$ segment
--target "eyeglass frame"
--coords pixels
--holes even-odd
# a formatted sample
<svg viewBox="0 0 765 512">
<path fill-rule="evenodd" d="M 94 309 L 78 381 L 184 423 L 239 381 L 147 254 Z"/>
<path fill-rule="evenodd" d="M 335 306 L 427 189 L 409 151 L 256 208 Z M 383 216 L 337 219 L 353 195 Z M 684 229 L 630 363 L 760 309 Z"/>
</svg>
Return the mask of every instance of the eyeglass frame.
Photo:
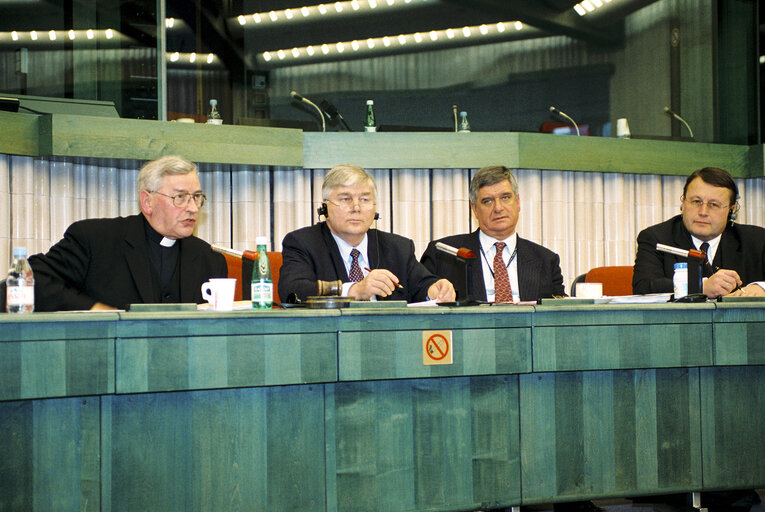
<svg viewBox="0 0 765 512">
<path fill-rule="evenodd" d="M 477 201 L 479 207 L 490 209 L 495 207 L 497 200 L 499 200 L 501 205 L 505 207 L 509 206 L 513 201 L 517 199 L 517 194 L 513 193 L 507 193 L 497 197 L 485 197 Z"/>
<path fill-rule="evenodd" d="M 189 193 L 181 193 L 173 195 L 164 194 L 158 191 L 150 191 L 148 192 L 161 195 L 170 198 L 174 207 L 180 208 L 185 207 L 189 204 L 190 199 L 193 198 L 194 202 L 198 208 L 202 208 L 205 203 L 206 199 L 206 195 L 201 192 Z M 181 204 L 177 204 L 177 200 L 182 197 L 186 197 L 185 201 Z"/>
<path fill-rule="evenodd" d="M 340 199 L 342 201 L 350 201 L 350 204 L 340 204 L 329 199 L 324 200 L 331 204 L 346 211 L 352 211 L 357 204 L 360 211 L 375 209 L 376 203 L 373 199 L 365 197 L 361 197 L 355 198 L 349 196 L 345 196 Z"/>
<path fill-rule="evenodd" d="M 702 206 L 706 205 L 709 211 L 715 213 L 724 211 L 727 209 L 731 211 L 736 207 L 736 203 L 724 205 L 719 205 L 715 200 L 709 201 L 704 201 L 700 199 L 689 199 L 684 196 L 682 198 L 683 203 L 687 204 L 689 208 L 696 210 L 700 209 Z"/>
</svg>

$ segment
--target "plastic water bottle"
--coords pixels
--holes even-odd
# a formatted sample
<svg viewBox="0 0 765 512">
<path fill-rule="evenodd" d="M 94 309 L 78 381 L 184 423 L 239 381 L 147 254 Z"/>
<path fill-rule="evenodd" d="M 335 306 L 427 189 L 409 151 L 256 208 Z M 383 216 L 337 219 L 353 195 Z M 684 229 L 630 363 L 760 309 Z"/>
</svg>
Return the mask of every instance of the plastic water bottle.
<svg viewBox="0 0 765 512">
<path fill-rule="evenodd" d="M 376 132 L 376 124 L 374 110 L 374 101 L 370 99 L 366 101 L 366 115 L 364 129 L 365 132 Z"/>
<path fill-rule="evenodd" d="M 27 260 L 27 251 L 26 247 L 15 247 L 13 251 L 13 261 L 8 273 L 6 280 L 6 309 L 8 313 L 31 313 L 34 309 L 34 281 L 33 272 Z"/>
<path fill-rule="evenodd" d="M 467 133 L 471 131 L 470 129 L 470 125 L 467 118 L 467 112 L 465 111 L 461 111 L 460 114 L 459 130 L 457 131 L 460 133 Z"/>
<path fill-rule="evenodd" d="M 680 263 L 674 263 L 674 270 L 673 281 L 674 289 L 674 298 L 677 299 L 688 295 L 688 264 L 684 262 Z"/>
<path fill-rule="evenodd" d="M 267 238 L 262 236 L 256 238 L 258 258 L 254 263 L 251 284 L 251 291 L 252 305 L 253 309 L 271 309 L 273 302 L 273 286 L 271 270 L 266 248 L 267 244 Z"/>
<path fill-rule="evenodd" d="M 210 99 L 209 104 L 210 102 L 210 108 L 209 112 L 207 116 L 207 124 L 214 124 L 219 125 L 223 124 L 222 118 L 221 118 L 220 114 L 217 109 L 217 99 Z"/>
</svg>

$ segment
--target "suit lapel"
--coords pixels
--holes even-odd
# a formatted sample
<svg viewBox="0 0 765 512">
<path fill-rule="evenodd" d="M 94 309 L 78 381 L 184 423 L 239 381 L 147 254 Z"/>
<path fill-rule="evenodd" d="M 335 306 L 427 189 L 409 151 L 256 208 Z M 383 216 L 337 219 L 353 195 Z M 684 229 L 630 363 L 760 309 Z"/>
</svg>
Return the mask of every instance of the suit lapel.
<svg viewBox="0 0 765 512">
<path fill-rule="evenodd" d="M 530 249 L 525 240 L 519 237 L 517 239 L 517 264 L 520 300 L 536 300 L 539 295 L 539 287 L 540 272 L 538 271 L 539 263 L 538 259 Z"/>
<path fill-rule="evenodd" d="M 140 214 L 131 218 L 127 228 L 124 242 L 125 246 L 123 254 L 136 286 L 143 302 L 148 303 L 153 302 L 153 287 L 149 264 L 148 253 L 143 222 L 143 216 Z"/>
<path fill-rule="evenodd" d="M 344 282 L 349 282 L 350 280 L 346 272 L 345 264 L 330 230 L 326 224 L 326 222 L 322 222 L 320 226 L 322 237 L 332 264 L 334 268 L 337 278 Z"/>
</svg>

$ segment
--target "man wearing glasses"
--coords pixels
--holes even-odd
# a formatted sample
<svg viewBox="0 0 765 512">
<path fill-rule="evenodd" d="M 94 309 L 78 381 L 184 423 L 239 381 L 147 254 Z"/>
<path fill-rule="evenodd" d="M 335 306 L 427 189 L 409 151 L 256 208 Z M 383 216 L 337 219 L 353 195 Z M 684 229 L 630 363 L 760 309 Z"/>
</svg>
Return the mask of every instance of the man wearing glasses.
<svg viewBox="0 0 765 512">
<path fill-rule="evenodd" d="M 347 164 L 334 167 L 327 173 L 322 186 L 322 204 L 318 214 L 327 220 L 312 226 L 296 230 L 286 235 L 282 243 L 283 263 L 280 271 L 279 296 L 287 298 L 293 293 L 300 301 L 317 294 L 317 281 L 342 281 L 341 295 L 361 300 L 404 300 L 411 302 L 433 299 L 444 302 L 453 301 L 455 297 L 453 286 L 447 280 L 436 277 L 418 262 L 414 255 L 414 243 L 407 238 L 369 228 L 376 217 L 376 186 L 371 176 L 361 167 Z"/>
<path fill-rule="evenodd" d="M 469 249 L 478 256 L 471 267 L 472 299 L 493 302 L 535 301 L 539 299 L 565 295 L 559 256 L 540 245 L 518 237 L 516 229 L 520 211 L 520 202 L 517 181 L 509 168 L 502 166 L 489 166 L 481 169 L 474 175 L 470 183 L 470 206 L 480 228 L 471 233 L 450 236 L 430 243 L 421 260 L 426 267 L 437 275 L 444 277 L 456 284 L 459 300 L 467 299 L 467 286 L 463 266 L 457 263 L 453 257 L 436 250 L 436 243 L 441 242 L 452 247 Z"/>
<path fill-rule="evenodd" d="M 63 238 L 46 253 L 32 256 L 29 260 L 35 279 L 35 311 L 123 309 L 134 303 L 154 303 L 203 302 L 200 289 L 202 283 L 213 277 L 227 277 L 227 266 L 223 256 L 212 251 L 209 245 L 193 235 L 199 212 L 205 201 L 195 165 L 179 157 L 167 156 L 147 163 L 138 173 L 137 186 L 141 214 L 108 219 L 89 219 L 76 222 L 68 228 Z"/>
<path fill-rule="evenodd" d="M 738 209 L 738 188 L 728 172 L 719 168 L 707 167 L 695 171 L 687 178 L 681 200 L 681 214 L 661 223 L 645 229 L 637 237 L 638 246 L 633 275 L 633 292 L 637 294 L 671 292 L 673 288 L 674 263 L 687 261 L 681 257 L 657 251 L 656 244 L 660 243 L 684 249 L 696 249 L 707 254 L 708 262 L 702 265 L 703 277 L 703 293 L 708 297 L 713 298 L 725 295 L 765 295 L 765 288 L 756 282 L 765 280 L 765 229 L 755 226 L 734 224 Z"/>
</svg>

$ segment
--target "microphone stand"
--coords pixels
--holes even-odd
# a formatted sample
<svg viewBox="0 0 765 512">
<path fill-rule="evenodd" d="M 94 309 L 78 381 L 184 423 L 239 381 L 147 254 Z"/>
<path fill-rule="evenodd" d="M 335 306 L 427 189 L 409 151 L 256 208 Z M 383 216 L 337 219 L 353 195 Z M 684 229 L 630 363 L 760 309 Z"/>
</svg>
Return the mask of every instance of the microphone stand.
<svg viewBox="0 0 765 512">
<path fill-rule="evenodd" d="M 657 243 L 656 250 L 669 253 L 685 258 L 688 263 L 688 294 L 684 297 L 673 299 L 673 302 L 706 302 L 707 298 L 703 293 L 703 274 L 702 267 L 703 263 L 707 261 L 707 256 L 704 252 L 693 249 L 687 250 L 674 247 L 663 244 Z"/>
<path fill-rule="evenodd" d="M 462 266 L 464 271 L 466 287 L 466 297 L 463 299 L 458 299 L 451 303 L 437 303 L 441 306 L 456 306 L 458 307 L 485 304 L 486 302 L 475 299 L 473 295 L 472 264 L 476 257 L 475 253 L 467 249 L 463 248 L 458 249 L 442 243 L 438 241 L 435 246 L 440 253 L 445 256 L 447 255 L 455 260 L 458 266 Z"/>
</svg>

